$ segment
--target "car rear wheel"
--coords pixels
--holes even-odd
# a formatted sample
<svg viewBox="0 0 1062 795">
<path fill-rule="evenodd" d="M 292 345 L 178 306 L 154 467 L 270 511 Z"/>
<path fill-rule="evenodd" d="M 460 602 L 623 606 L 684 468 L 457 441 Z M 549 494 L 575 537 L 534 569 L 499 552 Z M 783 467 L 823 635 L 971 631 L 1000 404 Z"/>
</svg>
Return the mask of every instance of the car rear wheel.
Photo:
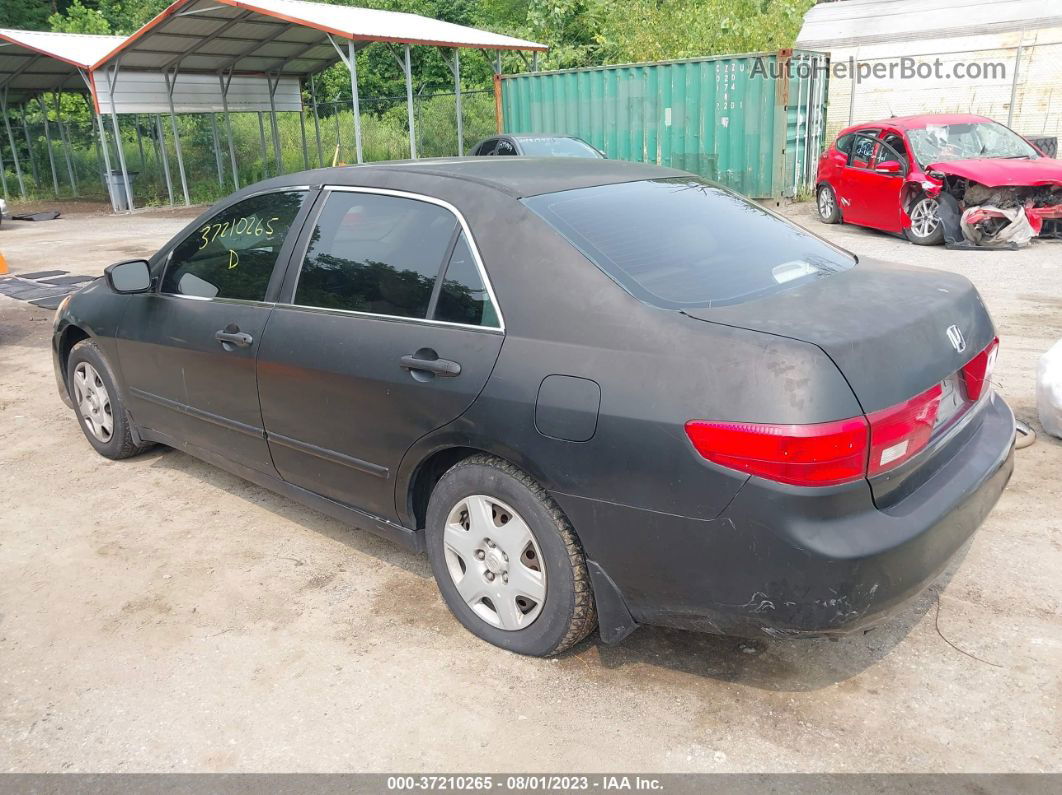
<svg viewBox="0 0 1062 795">
<path fill-rule="evenodd" d="M 832 224 L 841 222 L 841 214 L 837 203 L 836 196 L 831 186 L 827 185 L 821 185 L 817 192 L 817 208 L 820 219 L 823 223 Z"/>
<path fill-rule="evenodd" d="M 939 203 L 937 199 L 929 197 L 923 197 L 912 208 L 909 214 L 911 225 L 905 231 L 906 237 L 912 242 L 918 245 L 937 245 L 943 242 L 943 228 L 939 215 Z"/>
<path fill-rule="evenodd" d="M 584 555 L 570 523 L 545 490 L 525 473 L 509 463 L 491 456 L 478 455 L 465 459 L 446 472 L 436 485 L 427 509 L 427 550 L 433 573 L 441 593 L 452 613 L 471 633 L 502 648 L 522 654 L 544 656 L 560 653 L 586 637 L 596 627 L 596 614 Z"/>
<path fill-rule="evenodd" d="M 109 364 L 96 344 L 90 340 L 82 340 L 71 350 L 67 363 L 67 386 L 83 431 L 90 444 L 103 456 L 116 460 L 136 455 L 152 445 L 136 442 Z"/>
</svg>

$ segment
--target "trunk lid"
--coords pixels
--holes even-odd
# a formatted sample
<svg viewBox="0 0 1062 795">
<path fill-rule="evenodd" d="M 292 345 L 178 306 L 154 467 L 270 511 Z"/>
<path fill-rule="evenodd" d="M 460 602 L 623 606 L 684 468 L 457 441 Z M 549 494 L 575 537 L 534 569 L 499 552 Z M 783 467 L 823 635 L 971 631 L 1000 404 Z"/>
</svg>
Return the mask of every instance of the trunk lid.
<svg viewBox="0 0 1062 795">
<path fill-rule="evenodd" d="M 975 354 L 987 346 L 995 336 L 993 324 L 976 289 L 966 277 L 940 271 L 862 259 L 855 267 L 764 298 L 722 307 L 684 310 L 687 315 L 703 320 L 788 337 L 817 345 L 833 360 L 851 386 L 865 413 L 893 406 L 925 390 L 959 370 Z M 949 338 L 948 328 L 957 326 L 966 344 L 960 352 Z"/>
<path fill-rule="evenodd" d="M 963 276 L 929 269 L 885 263 L 864 259 L 852 268 L 761 299 L 724 307 L 684 310 L 687 315 L 697 319 L 796 339 L 816 345 L 830 357 L 850 385 L 865 414 L 896 406 L 940 384 L 943 392 L 942 411 L 951 417 L 961 368 L 995 339 L 992 320 L 972 283 Z M 928 450 L 896 471 L 870 479 L 878 505 L 900 485 L 929 459 L 945 453 L 941 445 L 932 443 Z M 966 409 L 959 399 L 956 411 Z"/>
</svg>

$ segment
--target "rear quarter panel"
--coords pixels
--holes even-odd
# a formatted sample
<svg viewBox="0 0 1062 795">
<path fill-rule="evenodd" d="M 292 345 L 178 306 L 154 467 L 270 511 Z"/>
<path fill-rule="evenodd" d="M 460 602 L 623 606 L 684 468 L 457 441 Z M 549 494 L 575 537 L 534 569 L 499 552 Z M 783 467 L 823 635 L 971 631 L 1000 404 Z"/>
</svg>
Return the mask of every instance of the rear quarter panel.
<svg viewBox="0 0 1062 795">
<path fill-rule="evenodd" d="M 420 440 L 408 453 L 400 471 L 398 503 L 417 463 L 439 447 L 461 444 L 495 452 L 528 471 L 550 491 L 672 514 L 710 518 L 719 514 L 745 481 L 745 475 L 710 464 L 693 451 L 683 429 L 690 418 L 790 423 L 826 421 L 860 414 L 854 396 L 832 362 L 817 347 L 781 337 L 708 323 L 640 303 L 587 260 L 549 226 L 515 200 L 464 206 L 506 320 L 506 336 L 497 364 L 481 395 L 461 418 Z M 544 378 L 556 374 L 589 379 L 601 386 L 600 412 L 593 437 L 583 442 L 564 441 L 540 434 L 535 424 L 535 401 Z"/>
</svg>

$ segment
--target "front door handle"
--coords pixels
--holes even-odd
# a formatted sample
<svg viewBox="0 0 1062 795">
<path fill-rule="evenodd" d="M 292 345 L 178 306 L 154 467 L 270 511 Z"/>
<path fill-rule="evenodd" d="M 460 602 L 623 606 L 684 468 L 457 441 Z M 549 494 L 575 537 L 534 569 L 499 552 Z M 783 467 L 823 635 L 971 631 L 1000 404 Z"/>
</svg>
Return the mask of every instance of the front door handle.
<svg viewBox="0 0 1062 795">
<path fill-rule="evenodd" d="M 238 328 L 231 325 L 225 329 L 220 330 L 215 333 L 215 339 L 225 345 L 231 345 L 242 348 L 249 347 L 253 342 L 253 336 L 247 333 L 238 331 Z"/>
<path fill-rule="evenodd" d="M 434 351 L 422 349 L 413 354 L 405 355 L 400 358 L 400 366 L 404 369 L 414 372 L 425 372 L 441 377 L 455 377 L 461 374 L 461 365 L 454 361 L 433 357 Z"/>
</svg>

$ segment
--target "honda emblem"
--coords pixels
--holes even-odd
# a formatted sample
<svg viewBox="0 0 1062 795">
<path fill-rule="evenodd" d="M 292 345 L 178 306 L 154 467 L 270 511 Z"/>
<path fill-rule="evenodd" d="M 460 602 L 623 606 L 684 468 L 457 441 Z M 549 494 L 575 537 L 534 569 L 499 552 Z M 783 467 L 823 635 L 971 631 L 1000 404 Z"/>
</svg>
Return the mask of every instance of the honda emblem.
<svg viewBox="0 0 1062 795">
<path fill-rule="evenodd" d="M 960 354 L 964 352 L 966 348 L 966 342 L 963 334 L 960 328 L 956 325 L 950 325 L 946 331 L 946 336 L 956 352 Z"/>
</svg>

